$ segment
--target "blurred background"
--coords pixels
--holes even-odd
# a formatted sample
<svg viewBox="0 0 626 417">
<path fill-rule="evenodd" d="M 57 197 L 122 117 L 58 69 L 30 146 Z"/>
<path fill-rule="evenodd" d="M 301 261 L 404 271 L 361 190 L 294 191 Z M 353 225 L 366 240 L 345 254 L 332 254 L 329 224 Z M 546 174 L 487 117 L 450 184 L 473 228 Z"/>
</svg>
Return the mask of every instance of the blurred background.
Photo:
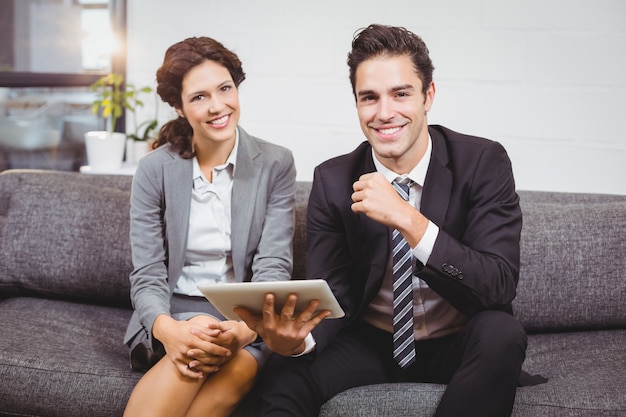
<svg viewBox="0 0 626 417">
<path fill-rule="evenodd" d="M 417 0 L 344 0 L 292 1 L 134 0 L 85 1 L 75 0 L 0 0 L 0 98 L 2 114 L 0 121 L 0 169 L 28 166 L 75 170 L 85 163 L 82 134 L 103 122 L 91 113 L 89 84 L 108 71 L 123 73 L 130 84 L 154 86 L 154 75 L 168 46 L 189 36 L 212 36 L 240 55 L 247 78 L 239 88 L 242 107 L 241 125 L 251 134 L 288 147 L 294 152 L 299 180 L 311 180 L 314 167 L 328 158 L 353 150 L 364 138 L 360 130 L 348 77 L 346 58 L 355 31 L 372 23 L 404 26 L 422 37 L 430 49 L 437 92 L 429 121 L 461 132 L 497 140 L 505 146 L 512 161 L 518 189 L 626 194 L 626 0 L 445 0 L 436 2 Z M 150 93 L 143 107 L 121 124 L 122 131 L 133 132 L 134 125 L 156 116 L 161 125 L 175 114 Z"/>
</svg>

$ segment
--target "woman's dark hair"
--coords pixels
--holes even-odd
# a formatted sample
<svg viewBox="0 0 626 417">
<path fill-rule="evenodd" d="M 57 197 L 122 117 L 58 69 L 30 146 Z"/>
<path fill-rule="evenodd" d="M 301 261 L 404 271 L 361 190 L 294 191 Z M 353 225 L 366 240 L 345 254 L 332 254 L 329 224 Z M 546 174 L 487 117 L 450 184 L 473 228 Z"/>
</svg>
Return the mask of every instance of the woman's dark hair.
<svg viewBox="0 0 626 417">
<path fill-rule="evenodd" d="M 355 85 L 357 68 L 363 62 L 369 59 L 382 56 L 394 56 L 405 55 L 411 59 L 415 70 L 422 82 L 423 93 L 425 94 L 432 80 L 432 74 L 434 69 L 427 46 L 421 38 L 403 27 L 388 26 L 373 24 L 357 32 L 352 43 L 352 49 L 349 53 L 347 61 L 350 72 L 350 77 L 353 93 L 356 99 Z"/>
<path fill-rule="evenodd" d="M 182 109 L 182 83 L 185 76 L 190 70 L 208 60 L 213 61 L 223 66 L 229 71 L 234 83 L 238 87 L 245 77 L 241 62 L 236 54 L 224 47 L 220 42 L 208 37 L 190 37 L 167 48 L 162 66 L 157 70 L 156 75 L 157 86 L 156 91 L 163 101 L 175 108 Z M 185 118 L 179 117 L 166 123 L 160 130 L 158 139 L 153 145 L 153 149 L 167 143 L 184 158 L 193 158 L 192 139 L 193 130 Z"/>
</svg>

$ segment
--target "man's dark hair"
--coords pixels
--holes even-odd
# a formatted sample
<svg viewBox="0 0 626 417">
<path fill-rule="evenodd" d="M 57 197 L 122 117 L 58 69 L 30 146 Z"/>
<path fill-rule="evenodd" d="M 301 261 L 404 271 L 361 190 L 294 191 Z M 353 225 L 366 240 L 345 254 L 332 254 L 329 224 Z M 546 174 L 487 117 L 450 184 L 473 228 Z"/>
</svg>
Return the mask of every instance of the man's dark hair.
<svg viewBox="0 0 626 417">
<path fill-rule="evenodd" d="M 411 59 L 415 70 L 422 82 L 422 92 L 425 94 L 432 80 L 432 74 L 434 69 L 427 46 L 421 38 L 403 27 L 398 27 L 373 24 L 366 28 L 359 30 L 352 41 L 352 49 L 349 53 L 347 62 L 350 70 L 350 77 L 353 93 L 356 99 L 355 84 L 356 72 L 359 65 L 369 59 L 384 56 L 398 56 L 405 55 Z"/>
</svg>

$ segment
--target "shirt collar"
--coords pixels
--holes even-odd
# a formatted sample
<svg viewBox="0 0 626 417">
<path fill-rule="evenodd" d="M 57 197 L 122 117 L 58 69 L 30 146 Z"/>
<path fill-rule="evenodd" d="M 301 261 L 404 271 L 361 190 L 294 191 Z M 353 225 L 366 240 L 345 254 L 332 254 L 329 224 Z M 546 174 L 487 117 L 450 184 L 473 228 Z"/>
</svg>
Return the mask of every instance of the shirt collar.
<svg viewBox="0 0 626 417">
<path fill-rule="evenodd" d="M 214 169 L 219 170 L 227 168 L 230 165 L 232 165 L 232 174 L 234 177 L 239 141 L 239 130 L 237 127 L 236 131 L 236 135 L 235 144 L 225 163 L 221 165 L 215 167 Z M 196 156 L 193 156 L 193 170 L 192 177 L 194 181 L 198 178 L 200 178 L 208 182 L 204 176 L 201 170 Z"/>
<path fill-rule="evenodd" d="M 376 170 L 385 176 L 385 177 L 390 183 L 399 177 L 403 179 L 408 178 L 423 188 L 431 157 L 432 151 L 432 141 L 430 135 L 428 135 L 428 140 L 426 152 L 422 158 L 414 168 L 408 173 L 396 173 L 384 166 L 377 158 L 372 147 L 372 154 L 374 163 Z"/>
</svg>

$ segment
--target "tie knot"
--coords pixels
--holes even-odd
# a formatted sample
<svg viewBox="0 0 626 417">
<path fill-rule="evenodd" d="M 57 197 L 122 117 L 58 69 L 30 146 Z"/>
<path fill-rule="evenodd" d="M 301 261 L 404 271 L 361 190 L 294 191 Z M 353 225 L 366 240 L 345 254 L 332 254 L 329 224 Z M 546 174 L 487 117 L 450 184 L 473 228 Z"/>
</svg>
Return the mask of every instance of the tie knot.
<svg viewBox="0 0 626 417">
<path fill-rule="evenodd" d="M 395 180 L 392 183 L 397 193 L 406 201 L 408 201 L 409 197 L 409 190 L 412 183 L 412 181 L 408 179 L 404 180 L 402 180 L 402 182 Z"/>
</svg>

